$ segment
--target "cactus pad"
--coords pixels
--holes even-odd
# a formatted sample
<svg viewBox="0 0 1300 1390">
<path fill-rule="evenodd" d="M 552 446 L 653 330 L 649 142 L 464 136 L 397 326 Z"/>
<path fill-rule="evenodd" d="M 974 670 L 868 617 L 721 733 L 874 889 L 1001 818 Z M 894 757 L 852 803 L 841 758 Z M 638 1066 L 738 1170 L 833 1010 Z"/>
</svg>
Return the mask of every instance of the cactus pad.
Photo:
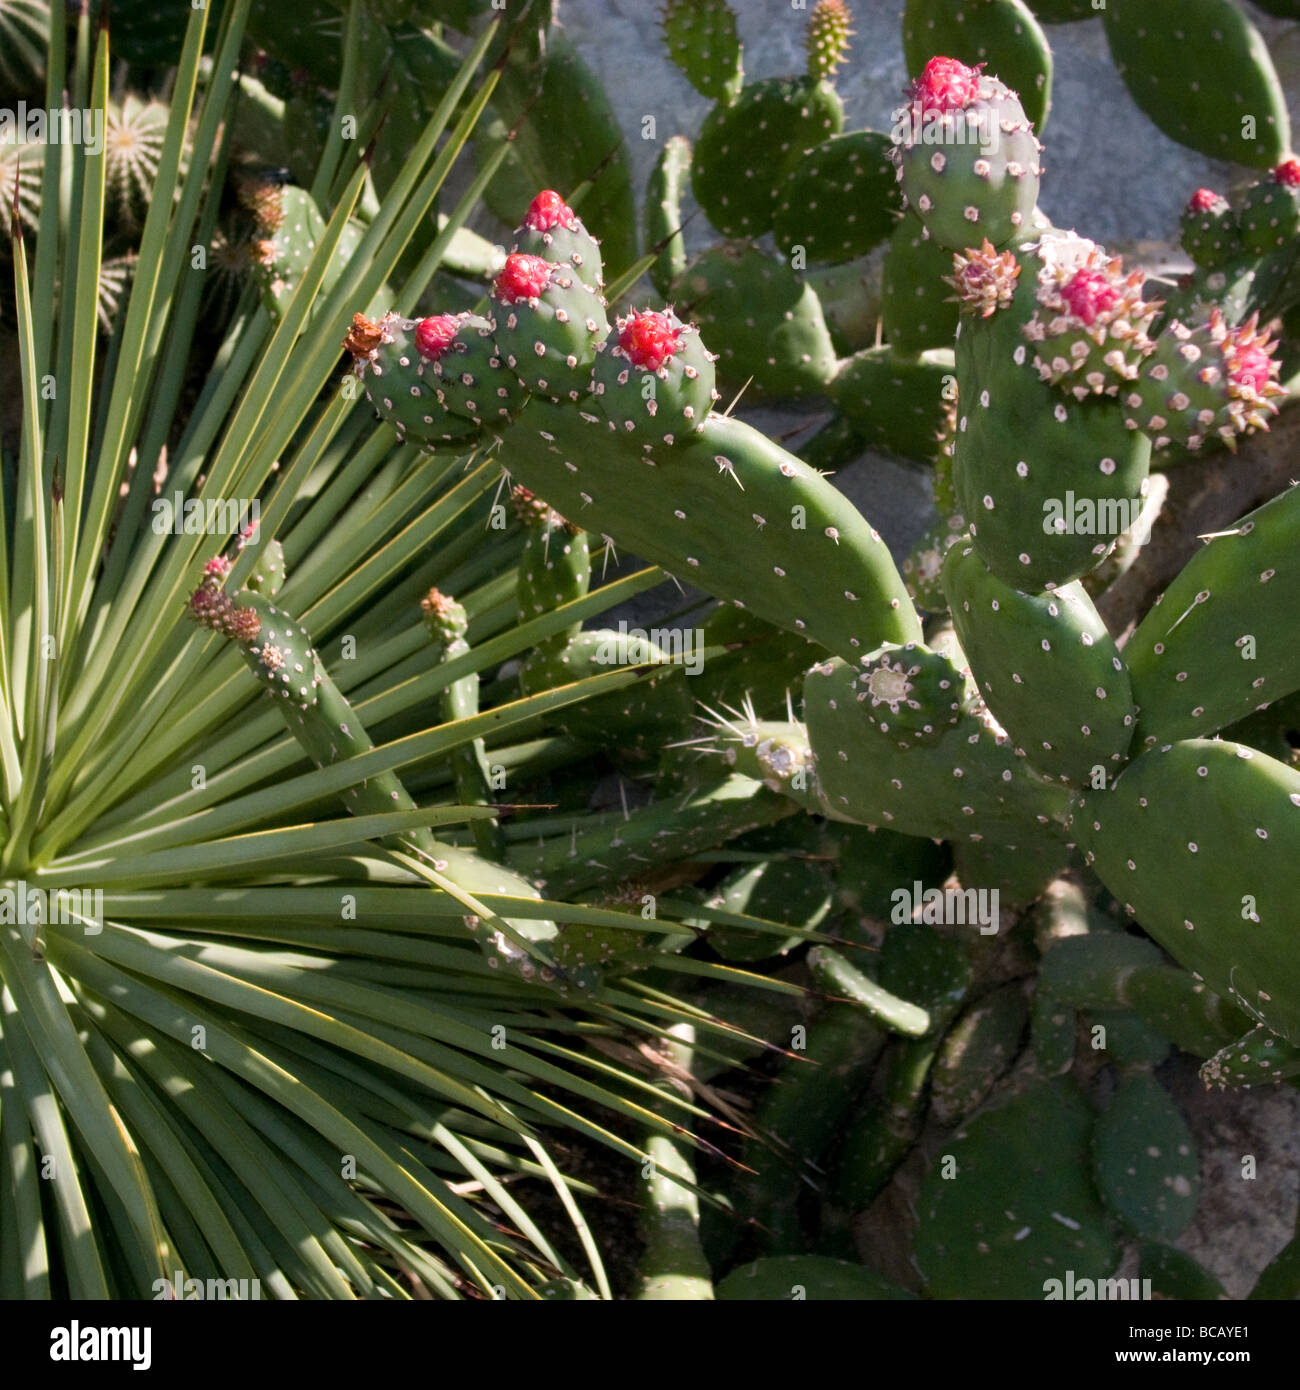
<svg viewBox="0 0 1300 1390">
<path fill-rule="evenodd" d="M 908 103 L 894 112 L 893 153 L 906 200 L 938 242 L 956 252 L 984 237 L 996 248 L 1029 234 L 1038 193 L 1040 147 L 1016 94 L 996 79 L 947 57 L 934 57 L 911 86 Z"/>
<path fill-rule="evenodd" d="M 593 377 L 593 392 L 603 413 L 617 430 L 652 436 L 667 443 L 701 429 L 719 395 L 715 387 L 714 356 L 707 351 L 697 329 L 670 312 L 644 311 L 618 318 L 608 337 L 599 345 Z"/>
<path fill-rule="evenodd" d="M 857 681 L 857 697 L 869 722 L 880 734 L 888 736 L 900 751 L 922 746 L 934 746 L 972 708 L 966 694 L 964 677 L 947 657 L 915 642 L 900 645 L 888 644 L 863 659 Z"/>
<path fill-rule="evenodd" d="M 1173 1240 L 1187 1227 L 1195 1213 L 1199 1189 L 1198 1159 L 1194 1139 L 1174 1101 L 1148 1071 L 1122 1076 L 1108 1109 L 1098 1118 L 1093 1137 L 1093 1169 L 1101 1196 L 1129 1230 L 1144 1240 Z"/>
<path fill-rule="evenodd" d="M 928 1296 L 939 1299 L 967 1298 L 1044 1299 L 1047 1281 L 1073 1270 L 1076 1278 L 1110 1277 L 1121 1257 L 1088 1175 L 1088 1147 L 1094 1119 L 1087 1101 L 1068 1078 L 1037 1083 L 1000 1108 L 981 1113 L 953 1138 L 933 1162 L 921 1188 L 914 1260 L 926 1278 Z M 950 1155 L 956 1170 L 944 1169 L 944 1156 Z"/>
<path fill-rule="evenodd" d="M 1122 762 L 1134 735 L 1136 720 L 1128 672 L 1093 602 L 1077 582 L 1041 595 L 1026 594 L 997 579 L 971 545 L 958 545 L 949 552 L 943 576 L 955 627 L 985 701 L 1031 763 L 1046 774 L 1067 782 L 1088 781 L 1095 766 L 1111 771 Z"/>
<path fill-rule="evenodd" d="M 1081 797 L 1072 821 L 1074 833 L 1102 881 L 1153 938 L 1218 994 L 1235 1001 L 1246 1013 L 1287 1040 L 1300 1045 L 1300 963 L 1294 950 L 1293 905 L 1300 890 L 1300 772 L 1237 743 L 1196 739 L 1158 746 L 1128 765 L 1111 790 Z"/>
</svg>

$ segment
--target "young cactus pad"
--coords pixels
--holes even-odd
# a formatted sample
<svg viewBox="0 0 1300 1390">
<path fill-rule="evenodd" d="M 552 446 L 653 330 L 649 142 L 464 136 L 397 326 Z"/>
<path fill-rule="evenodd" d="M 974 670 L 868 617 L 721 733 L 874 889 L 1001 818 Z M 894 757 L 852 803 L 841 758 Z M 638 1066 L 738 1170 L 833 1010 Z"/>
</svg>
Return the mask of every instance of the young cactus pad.
<svg viewBox="0 0 1300 1390">
<path fill-rule="evenodd" d="M 951 58 L 939 56 L 931 58 L 907 92 L 908 102 L 895 111 L 892 135 L 897 172 L 907 204 L 943 246 L 956 251 L 983 237 L 999 248 L 1031 233 L 1039 183 L 1039 144 L 1017 95 L 996 78 Z"/>
</svg>

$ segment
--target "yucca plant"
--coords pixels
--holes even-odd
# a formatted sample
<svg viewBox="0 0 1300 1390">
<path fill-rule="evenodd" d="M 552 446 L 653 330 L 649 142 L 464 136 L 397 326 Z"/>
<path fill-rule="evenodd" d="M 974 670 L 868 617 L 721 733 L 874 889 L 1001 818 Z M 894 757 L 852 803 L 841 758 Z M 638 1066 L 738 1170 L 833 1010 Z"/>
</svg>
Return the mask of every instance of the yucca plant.
<svg viewBox="0 0 1300 1390">
<path fill-rule="evenodd" d="M 682 1135 L 704 1110 L 598 1044 L 619 1034 L 652 1044 L 684 1025 L 708 1048 L 709 1016 L 631 975 L 579 990 L 527 933 L 530 921 L 664 931 L 672 924 L 465 882 L 471 821 L 501 816 L 500 807 L 458 804 L 455 757 L 477 744 L 514 786 L 585 751 L 574 739 L 545 736 L 549 711 L 638 683 L 645 673 L 623 669 L 452 719 L 440 693 L 662 579 L 647 569 L 521 624 L 511 602 L 521 531 L 490 526 L 502 467 L 490 451 L 421 453 L 380 423 L 341 366 L 344 331 L 414 244 L 421 256 L 392 306 L 409 313 L 500 160 L 486 160 L 431 243 L 427 214 L 491 96 L 496 75 L 480 73 L 496 24 L 475 42 L 389 192 L 346 258 L 338 250 L 366 183 L 365 144 L 384 113 L 354 90 L 348 42 L 332 133 L 312 191 L 327 222 L 278 318 L 249 286 L 195 378 L 195 345 L 207 343 L 204 254 L 217 228 L 228 152 L 229 106 L 250 0 L 230 0 L 213 37 L 206 7 L 191 11 L 130 283 L 106 345 L 99 329 L 107 153 L 63 144 L 46 148 L 36 235 L 12 228 L 23 414 L 0 517 L 0 1297 L 154 1297 L 175 1278 L 257 1280 L 264 1297 L 540 1297 L 551 1280 L 610 1294 L 598 1246 L 579 1209 L 585 1187 L 563 1175 L 548 1145 L 555 1125 L 640 1166 L 649 1137 Z M 313 759 L 230 644 L 191 622 L 206 578 L 249 591 L 309 633 L 331 692 L 352 713 L 351 742 Z M 110 35 L 81 20 L 69 55 L 64 0 L 53 0 L 46 68 L 48 102 L 108 110 Z M 463 601 L 471 644 L 441 664 L 430 655 L 418 600 L 435 584 Z M 538 1183 L 552 1188 L 572 1227 L 559 1246 L 586 1253 L 577 1269 L 528 1210 Z M 260 525 L 240 538 L 208 520 L 237 498 L 258 502 Z M 359 110 L 358 139 L 344 140 L 339 115 Z M 374 810 L 374 789 L 397 787 L 392 809 Z"/>
</svg>

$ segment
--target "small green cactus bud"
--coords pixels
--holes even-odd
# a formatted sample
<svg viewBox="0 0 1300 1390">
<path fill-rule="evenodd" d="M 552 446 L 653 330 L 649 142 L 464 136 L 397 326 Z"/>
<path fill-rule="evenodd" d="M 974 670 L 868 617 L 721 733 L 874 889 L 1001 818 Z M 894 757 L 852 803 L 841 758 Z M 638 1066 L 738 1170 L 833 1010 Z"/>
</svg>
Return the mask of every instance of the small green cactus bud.
<svg viewBox="0 0 1300 1390">
<path fill-rule="evenodd" d="M 817 0 L 810 17 L 806 38 L 809 76 L 820 80 L 833 77 L 846 56 L 849 46 L 849 39 L 855 31 L 851 27 L 851 15 L 844 0 Z"/>
<path fill-rule="evenodd" d="M 463 605 L 435 588 L 430 589 L 420 603 L 424 620 L 431 637 L 446 646 L 464 638 L 468 629 L 468 619 Z"/>
</svg>

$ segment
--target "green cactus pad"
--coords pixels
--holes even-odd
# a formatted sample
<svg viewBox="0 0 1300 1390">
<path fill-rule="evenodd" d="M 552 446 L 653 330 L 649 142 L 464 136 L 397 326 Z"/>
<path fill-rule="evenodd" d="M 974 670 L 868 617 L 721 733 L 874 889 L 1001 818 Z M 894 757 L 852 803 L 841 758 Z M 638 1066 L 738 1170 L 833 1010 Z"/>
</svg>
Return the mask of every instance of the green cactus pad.
<svg viewBox="0 0 1300 1390">
<path fill-rule="evenodd" d="M 726 0 L 667 0 L 662 13 L 662 27 L 670 58 L 696 90 L 711 100 L 725 104 L 735 100 L 743 84 L 742 51 L 734 15 Z"/>
<path fill-rule="evenodd" d="M 421 601 L 422 618 L 440 659 L 451 645 L 464 640 L 468 627 L 468 617 L 462 604 L 437 590 L 432 588 Z"/>
<path fill-rule="evenodd" d="M 1300 688 L 1300 645 L 1295 642 L 1294 619 L 1300 600 L 1300 574 L 1290 568 L 1300 545 L 1300 490 L 1294 487 L 1237 522 L 1227 533 L 1212 538 L 1196 553 L 1134 631 L 1124 650 L 1139 711 L 1137 746 L 1192 736 L 1207 736 Z"/>
<path fill-rule="evenodd" d="M 655 287 L 662 296 L 669 297 L 674 282 L 685 272 L 687 262 L 681 206 L 681 200 L 688 183 L 692 158 L 691 144 L 684 136 L 674 135 L 667 140 L 656 160 L 647 183 L 643 212 L 643 239 L 647 253 L 658 249 L 658 257 L 648 273 Z"/>
<path fill-rule="evenodd" d="M 1300 163 L 1292 157 L 1250 189 L 1239 214 L 1242 244 L 1247 251 L 1261 255 L 1293 247 L 1300 230 Z"/>
<path fill-rule="evenodd" d="M 1069 851 L 1055 833 L 1045 829 L 1036 835 L 1027 828 L 1017 836 L 1019 843 L 1014 846 L 1001 845 L 994 839 L 957 841 L 954 845 L 954 870 L 963 888 L 997 894 L 995 928 L 1002 913 L 1017 913 L 1037 900 L 1065 865 Z"/>
<path fill-rule="evenodd" d="M 948 552 L 943 579 L 956 630 L 982 694 L 997 719 L 1033 765 L 1050 777 L 1075 784 L 1089 779 L 1098 765 L 1109 772 L 1122 762 L 1135 733 L 1136 717 L 1128 672 L 1093 602 L 1077 582 L 1041 595 L 1026 594 L 996 578 L 972 544 L 960 544 Z"/>
<path fill-rule="evenodd" d="M 254 265 L 268 310 L 275 318 L 279 317 L 292 298 L 326 228 L 326 223 L 315 203 L 305 190 L 294 185 L 286 185 L 278 190 L 279 213 L 275 230 L 255 246 Z"/>
<path fill-rule="evenodd" d="M 345 345 L 353 358 L 353 371 L 360 379 L 367 397 L 383 419 L 394 427 L 399 437 L 427 445 L 471 443 L 480 430 L 473 421 L 452 414 L 439 398 L 440 382 L 417 348 L 417 322 L 389 313 L 376 323 L 360 314 L 356 315 Z M 516 398 L 522 394 L 514 382 Z"/>
<path fill-rule="evenodd" d="M 832 78 L 845 59 L 849 46 L 849 39 L 855 31 L 851 27 L 851 16 L 846 0 L 817 0 L 811 13 L 805 39 L 808 58 L 806 71 L 815 78 Z"/>
<path fill-rule="evenodd" d="M 1082 796 L 1072 818 L 1073 832 L 1102 881 L 1153 938 L 1211 988 L 1290 1041 L 1300 1043 L 1300 963 L 1293 945 L 1293 905 L 1300 888 L 1300 773 L 1243 745 L 1214 740 L 1189 740 L 1155 747 L 1130 764 L 1110 790 Z"/>
<path fill-rule="evenodd" d="M 516 581 L 516 615 L 520 622 L 528 621 L 585 595 L 589 591 L 591 571 L 589 538 L 586 532 L 568 526 L 556 513 L 546 509 L 541 525 L 528 525 L 518 567 Z M 582 628 L 580 622 L 562 630 L 542 644 L 539 650 L 558 651 L 575 638 Z"/>
<path fill-rule="evenodd" d="M 886 340 L 897 353 L 917 352 L 934 347 L 951 347 L 956 334 L 959 311 L 950 286 L 944 278 L 952 273 L 952 254 L 932 238 L 924 237 L 914 218 L 901 221 L 893 232 L 883 266 L 881 312 Z"/>
<path fill-rule="evenodd" d="M 1109 1277 L 1121 1257 L 1088 1175 L 1088 1156 L 1094 1117 L 1086 1099 L 1067 1077 L 1035 1084 L 1002 1107 L 982 1113 L 955 1136 L 933 1160 L 921 1188 L 914 1258 L 927 1281 L 927 1295 L 937 1299 L 1003 1298 L 1039 1301 L 1053 1294 L 1049 1280 L 1063 1280 L 1068 1269 L 1077 1279 Z M 955 1175 L 945 1176 L 945 1159 L 955 1161 Z"/>
<path fill-rule="evenodd" d="M 1065 1003 L 1091 1011 L 1123 1008 L 1131 1011 L 1185 1052 L 1202 1057 L 1210 1056 L 1247 1028 L 1250 1021 L 1244 1013 L 1212 991 L 1187 971 L 1164 963 L 1150 941 L 1114 931 L 1090 931 L 1054 942 L 1046 952 L 1040 970 L 1040 987 Z"/>
<path fill-rule="evenodd" d="M 864 654 L 886 641 L 918 640 L 921 631 L 883 540 L 831 484 L 755 430 L 734 419 L 712 415 L 701 430 L 669 448 L 619 438 L 600 417 L 534 400 L 511 441 L 510 464 L 519 478 L 594 533 L 609 534 L 622 545 L 724 599 L 741 600 L 752 613 L 784 629 L 822 642 L 830 651 Z"/>
<path fill-rule="evenodd" d="M 286 564 L 282 543 L 277 539 L 271 539 L 262 549 L 254 569 L 247 579 L 247 587 L 269 597 L 274 597 L 283 585 L 286 577 Z"/>
<path fill-rule="evenodd" d="M 786 712 L 788 699 L 799 690 L 804 673 L 822 654 L 818 647 L 800 636 L 786 632 L 733 605 L 722 605 L 709 614 L 700 629 L 705 647 L 728 646 L 733 649 L 726 654 L 712 659 L 692 682 L 692 692 L 703 707 L 720 709 L 727 705 L 737 709 L 747 700 L 760 719 L 775 718 Z"/>
<path fill-rule="evenodd" d="M 492 304 L 496 348 L 508 367 L 528 389 L 550 400 L 579 400 L 586 394 L 597 347 L 609 332 L 604 300 L 567 265 L 556 265 L 536 257 L 521 254 L 509 256 L 493 287 Z"/>
<path fill-rule="evenodd" d="M 977 548 L 998 579 L 1028 592 L 1068 583 L 1100 565 L 1116 539 L 1140 516 L 1152 444 L 1146 436 L 1127 426 L 1123 404 L 1103 399 L 1071 400 L 1039 378 L 1021 327 L 1037 312 L 1037 257 L 1027 250 L 1016 257 L 1020 270 L 1011 304 L 986 316 L 963 315 L 955 353 L 960 390 L 953 464 L 959 511 L 968 519 Z"/>
<path fill-rule="evenodd" d="M 701 429 L 719 395 L 715 387 L 714 357 L 703 345 L 698 329 L 668 312 L 635 312 L 619 317 L 605 340 L 598 347 L 593 378 L 593 393 L 603 413 L 615 429 L 669 443 Z"/>
<path fill-rule="evenodd" d="M 1048 42 L 1031 8 L 1020 0 L 912 0 L 907 0 L 903 16 L 904 54 L 910 76 L 918 77 L 933 54 L 941 53 L 970 65 L 987 64 L 1019 95 L 1024 111 L 1040 135 L 1051 105 L 1052 57 Z"/>
<path fill-rule="evenodd" d="M 1065 1075 L 1072 1067 L 1076 1050 L 1077 1018 L 1076 1011 L 1047 992 L 1040 984 L 1035 990 L 1030 1017 L 1030 1050 L 1035 1073 L 1045 1078 Z"/>
<path fill-rule="evenodd" d="M 802 247 L 804 264 L 838 264 L 866 254 L 889 235 L 902 210 L 893 163 L 889 159 L 890 141 L 886 135 L 864 129 L 835 135 L 808 150 L 777 189 L 773 228 L 777 245 L 787 257 L 794 257 Z"/>
<path fill-rule="evenodd" d="M 1039 147 L 1031 125 L 1015 93 L 996 78 L 967 69 L 956 84 L 943 73 L 936 83 L 932 63 L 915 83 L 908 103 L 894 111 L 893 153 L 907 204 L 944 247 L 957 252 L 986 238 L 996 249 L 1030 234 L 1039 188 Z"/>
<path fill-rule="evenodd" d="M 1227 264 L 1242 253 L 1240 229 L 1237 217 L 1227 199 L 1209 189 L 1200 189 L 1195 192 L 1183 212 L 1180 223 L 1180 241 L 1184 250 L 1198 266 L 1209 269 Z"/>
<path fill-rule="evenodd" d="M 245 590 L 238 594 L 235 600 L 240 610 L 251 610 L 259 618 L 256 636 L 239 647 L 246 663 L 271 694 L 291 703 L 302 713 L 319 705 L 319 692 L 325 677 L 309 635 L 301 625 L 270 603 L 268 597 L 258 592 Z"/>
<path fill-rule="evenodd" d="M 1122 1068 L 1152 1069 L 1166 1060 L 1171 1050 L 1170 1041 L 1155 1027 L 1136 1011 L 1124 1009 L 1090 1010 L 1087 1017 L 1089 1041 L 1101 1048 L 1116 1065 Z"/>
<path fill-rule="evenodd" d="M 1193 24 L 1183 0 L 1109 0 L 1102 13 L 1112 58 L 1136 103 L 1166 135 L 1208 156 L 1260 168 L 1273 168 L 1291 145 L 1286 101 L 1264 40 L 1241 8 L 1230 0 L 1198 0 Z"/>
<path fill-rule="evenodd" d="M 1276 1085 L 1300 1074 L 1300 1049 L 1285 1042 L 1268 1028 L 1259 1026 L 1223 1048 L 1203 1064 L 1199 1074 L 1207 1086 L 1217 1086 L 1221 1089 Z"/>
<path fill-rule="evenodd" d="M 794 1034 L 774 1040 L 794 1053 L 785 1059 L 758 1107 L 754 1128 L 764 1142 L 751 1142 L 746 1148 L 746 1163 L 757 1172 L 746 1180 L 741 1193 L 746 1213 L 766 1234 L 761 1245 L 772 1251 L 802 1243 L 796 1202 L 805 1181 L 819 1187 L 823 1176 L 817 1167 L 867 1083 L 886 1036 L 856 1005 L 830 1003 Z"/>
<path fill-rule="evenodd" d="M 905 1301 L 914 1296 L 889 1283 L 863 1266 L 819 1255 L 790 1255 L 768 1257 L 734 1269 L 717 1285 L 716 1294 L 719 1301 L 792 1301 L 815 1300 L 854 1301 Z"/>
<path fill-rule="evenodd" d="M 451 414 L 476 425 L 503 426 L 527 403 L 528 395 L 513 371 L 506 367 L 494 340 L 494 326 L 491 321 L 470 313 L 419 320 L 414 335 L 416 369 L 432 387 L 440 404 Z"/>
<path fill-rule="evenodd" d="M 853 964 L 842 951 L 826 946 L 816 946 L 809 951 L 806 960 L 814 984 L 828 995 L 848 1001 L 859 1007 L 885 1028 L 908 1037 L 920 1037 L 930 1031 L 931 1023 L 930 1016 L 926 1010 L 889 992 Z"/>
<path fill-rule="evenodd" d="M 837 904 L 854 917 L 888 921 L 899 900 L 896 895 L 900 885 L 915 893 L 915 884 L 920 883 L 922 892 L 929 887 L 941 887 L 951 870 L 947 847 L 887 830 L 875 830 L 853 824 L 831 824 L 827 826 L 836 855 L 835 886 Z M 841 927 L 845 935 L 856 941 L 861 935 L 851 920 Z"/>
<path fill-rule="evenodd" d="M 863 658 L 857 681 L 858 699 L 869 722 L 881 734 L 887 736 L 900 752 L 915 747 L 933 747 L 972 710 L 964 678 L 947 656 L 934 652 L 920 643 L 888 644 Z"/>
<path fill-rule="evenodd" d="M 973 977 L 968 953 L 961 943 L 938 932 L 933 926 L 908 921 L 890 927 L 880 954 L 879 984 L 894 997 L 909 1000 L 929 1014 L 929 1031 L 922 1037 L 901 1040 L 892 1046 L 881 1069 L 883 1075 L 871 1101 L 844 1136 L 834 1191 L 840 1204 L 852 1211 L 864 1210 L 885 1187 L 918 1138 L 924 1117 L 926 1089 L 943 1030 L 961 1005 Z"/>
<path fill-rule="evenodd" d="M 924 1123 L 926 1090 L 938 1043 L 932 1036 L 916 1039 L 900 1039 L 891 1044 L 878 1069 L 879 1081 L 873 1080 L 872 1095 L 847 1130 L 840 1145 L 834 1184 L 835 1204 L 850 1212 L 864 1212 L 887 1186 L 916 1143 Z"/>
<path fill-rule="evenodd" d="M 749 932 L 740 927 L 716 926 L 708 930 L 707 942 L 723 959 L 735 961 L 758 961 L 785 954 L 804 939 L 804 932 L 817 930 L 826 917 L 831 905 L 831 882 L 824 867 L 808 859 L 773 859 L 758 864 L 738 866 L 717 885 L 708 898 L 707 905 L 801 928 L 800 932 L 784 939 L 765 933 Z"/>
<path fill-rule="evenodd" d="M 1277 413 L 1275 398 L 1286 394 L 1276 379 L 1280 363 L 1272 354 L 1277 342 L 1258 329 L 1256 316 L 1233 328 L 1215 306 L 1206 321 L 1187 324 L 1171 320 L 1156 341 L 1154 352 L 1143 362 L 1137 380 L 1120 393 L 1128 428 L 1147 432 L 1157 450 L 1171 444 L 1194 451 L 1215 437 L 1234 449 L 1237 437 L 1268 427 L 1268 419 Z"/>
<path fill-rule="evenodd" d="M 931 1105 L 934 1118 L 946 1127 L 959 1123 L 982 1103 L 1000 1077 L 1009 1070 L 1019 1050 L 1030 1013 L 1023 986 L 1014 981 L 995 990 L 967 1008 L 943 1039 L 931 1076 Z"/>
<path fill-rule="evenodd" d="M 824 392 L 838 366 L 835 351 L 816 293 L 785 263 L 746 244 L 715 246 L 696 259 L 672 288 L 675 304 L 697 324 L 704 340 L 713 344 L 719 355 L 719 370 L 724 380 L 739 387 L 752 377 L 755 387 L 782 396 Z"/>
<path fill-rule="evenodd" d="M 745 86 L 733 103 L 715 106 L 706 119 L 696 140 L 691 184 L 697 201 L 715 228 L 726 237 L 753 238 L 772 230 L 781 182 L 801 161 L 805 151 L 842 130 L 844 107 L 829 81 L 802 77 L 767 79 Z"/>
<path fill-rule="evenodd" d="M 861 350 L 839 364 L 835 377 L 824 389 L 859 435 L 864 447 L 917 461 L 932 461 L 940 451 L 942 431 L 949 404 L 944 395 L 956 382 L 951 349 L 932 348 L 914 357 L 896 353 L 888 346 Z"/>
<path fill-rule="evenodd" d="M 891 992 L 924 1008 L 931 1014 L 931 1032 L 937 1034 L 953 1016 L 963 1001 L 972 981 L 972 968 L 967 949 L 963 943 L 943 934 L 933 926 L 922 922 L 906 921 L 892 926 L 887 932 L 880 956 L 879 982 Z"/>
<path fill-rule="evenodd" d="M 1122 1076 L 1108 1108 L 1098 1118 L 1093 1135 L 1093 1170 L 1102 1198 L 1127 1228 L 1140 1239 L 1167 1241 L 1178 1237 L 1194 1217 L 1199 1193 L 1198 1159 L 1195 1142 L 1185 1120 L 1168 1094 L 1149 1072 Z"/>
<path fill-rule="evenodd" d="M 1062 814 L 1064 793 L 1036 776 L 1017 755 L 1006 735 L 992 728 L 981 713 L 968 715 L 935 746 L 901 752 L 871 726 L 858 702 L 856 674 L 851 666 L 839 662 L 813 669 L 804 682 L 805 710 L 812 747 L 816 750 L 817 791 L 827 814 L 924 837 L 953 839 L 996 834 L 1002 842 L 1015 843 L 1015 832 L 1037 822 L 1044 824 Z"/>
<path fill-rule="evenodd" d="M 647 909 L 642 900 L 648 895 L 644 886 L 631 881 L 614 891 L 598 894 L 591 899 L 594 906 L 628 914 L 628 928 L 578 923 L 564 923 L 560 925 L 552 947 L 552 960 L 582 989 L 595 989 L 617 969 L 628 953 L 636 951 L 650 939 L 648 933 L 634 930 L 635 923 Z"/>
</svg>

